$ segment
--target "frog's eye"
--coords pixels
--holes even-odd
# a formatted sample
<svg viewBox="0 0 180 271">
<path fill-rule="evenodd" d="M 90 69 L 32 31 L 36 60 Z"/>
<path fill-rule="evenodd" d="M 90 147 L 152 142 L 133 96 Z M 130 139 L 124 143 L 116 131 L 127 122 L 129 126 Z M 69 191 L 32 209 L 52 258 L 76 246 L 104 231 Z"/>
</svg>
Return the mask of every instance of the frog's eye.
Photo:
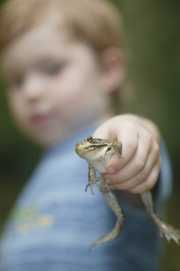
<svg viewBox="0 0 180 271">
<path fill-rule="evenodd" d="M 108 152 L 112 150 L 112 148 L 113 147 L 109 146 L 106 151 Z"/>
<path fill-rule="evenodd" d="M 87 140 L 88 142 L 92 142 L 93 138 L 92 137 L 88 137 Z"/>
</svg>

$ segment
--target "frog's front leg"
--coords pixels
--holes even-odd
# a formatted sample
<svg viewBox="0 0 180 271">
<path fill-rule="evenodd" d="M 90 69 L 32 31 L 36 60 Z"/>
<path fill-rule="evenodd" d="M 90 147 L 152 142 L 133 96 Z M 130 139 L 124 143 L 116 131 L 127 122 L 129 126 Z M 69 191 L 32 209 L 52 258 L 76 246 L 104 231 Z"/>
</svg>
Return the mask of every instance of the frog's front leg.
<svg viewBox="0 0 180 271">
<path fill-rule="evenodd" d="M 88 184 L 87 184 L 85 189 L 86 193 L 88 189 L 90 186 L 91 193 L 94 194 L 93 187 L 93 185 L 97 182 L 96 171 L 93 165 L 89 162 L 88 165 Z"/>
<path fill-rule="evenodd" d="M 100 190 L 103 194 L 106 193 L 110 192 L 111 189 L 110 188 L 108 184 L 105 180 L 105 179 L 101 174 L 101 178 L 100 176 L 101 180 L 99 184 L 99 188 Z"/>
</svg>

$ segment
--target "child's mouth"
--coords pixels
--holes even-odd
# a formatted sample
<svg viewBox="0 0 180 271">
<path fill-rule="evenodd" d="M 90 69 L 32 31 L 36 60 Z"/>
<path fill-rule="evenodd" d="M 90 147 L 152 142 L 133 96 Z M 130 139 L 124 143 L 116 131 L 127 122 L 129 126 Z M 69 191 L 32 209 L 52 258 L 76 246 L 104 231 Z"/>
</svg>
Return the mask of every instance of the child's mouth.
<svg viewBox="0 0 180 271">
<path fill-rule="evenodd" d="M 47 122 L 48 124 L 50 118 L 50 114 L 35 114 L 31 116 L 30 119 L 30 123 L 34 125 L 42 126 L 47 125 Z"/>
</svg>

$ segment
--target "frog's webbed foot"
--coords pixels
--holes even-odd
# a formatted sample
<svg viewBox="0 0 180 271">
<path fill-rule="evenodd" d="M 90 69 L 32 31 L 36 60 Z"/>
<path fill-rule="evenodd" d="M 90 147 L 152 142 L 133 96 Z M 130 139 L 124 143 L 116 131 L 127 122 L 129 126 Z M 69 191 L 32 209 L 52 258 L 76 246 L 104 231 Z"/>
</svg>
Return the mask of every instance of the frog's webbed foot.
<svg viewBox="0 0 180 271">
<path fill-rule="evenodd" d="M 166 223 L 165 223 L 159 218 L 155 215 L 153 215 L 153 218 L 159 229 L 161 238 L 165 238 L 167 241 L 171 241 L 171 240 L 175 242 L 176 244 L 180 245 L 180 230 L 175 228 L 172 226 Z"/>
<path fill-rule="evenodd" d="M 86 193 L 89 187 L 90 187 L 91 192 L 94 196 L 93 186 L 95 183 L 96 185 L 97 180 L 96 174 L 96 170 L 95 169 L 91 163 L 89 163 L 88 168 L 88 183 L 85 188 Z"/>
<path fill-rule="evenodd" d="M 95 194 L 93 190 L 93 184 L 88 183 L 85 187 L 85 192 L 87 192 L 90 187 L 91 194 L 94 195 Z"/>
<path fill-rule="evenodd" d="M 164 222 L 158 217 L 154 211 L 153 204 L 152 196 L 150 192 L 144 192 L 141 196 L 143 202 L 148 212 L 157 226 L 159 230 L 161 238 L 165 238 L 168 241 L 173 241 L 177 244 L 180 245 L 180 230 L 176 229 L 172 226 Z"/>
<path fill-rule="evenodd" d="M 85 192 L 89 191 L 88 190 L 89 187 L 90 189 L 92 194 L 94 195 L 93 186 L 93 185 L 88 183 L 85 187 Z"/>
</svg>

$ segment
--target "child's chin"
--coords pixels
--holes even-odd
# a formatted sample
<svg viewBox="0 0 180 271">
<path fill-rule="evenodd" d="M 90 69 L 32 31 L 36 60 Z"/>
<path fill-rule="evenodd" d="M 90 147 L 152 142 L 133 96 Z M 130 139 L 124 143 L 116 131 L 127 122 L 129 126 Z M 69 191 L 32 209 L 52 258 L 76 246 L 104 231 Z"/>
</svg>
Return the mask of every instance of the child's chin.
<svg viewBox="0 0 180 271">
<path fill-rule="evenodd" d="M 53 145 L 56 144 L 56 140 L 54 136 L 45 134 L 46 133 L 39 134 L 41 133 L 35 133 L 35 134 L 31 132 L 32 133 L 30 133 L 26 131 L 25 130 L 25 135 L 28 137 L 31 142 L 37 145 L 44 147 L 48 147 Z"/>
</svg>

